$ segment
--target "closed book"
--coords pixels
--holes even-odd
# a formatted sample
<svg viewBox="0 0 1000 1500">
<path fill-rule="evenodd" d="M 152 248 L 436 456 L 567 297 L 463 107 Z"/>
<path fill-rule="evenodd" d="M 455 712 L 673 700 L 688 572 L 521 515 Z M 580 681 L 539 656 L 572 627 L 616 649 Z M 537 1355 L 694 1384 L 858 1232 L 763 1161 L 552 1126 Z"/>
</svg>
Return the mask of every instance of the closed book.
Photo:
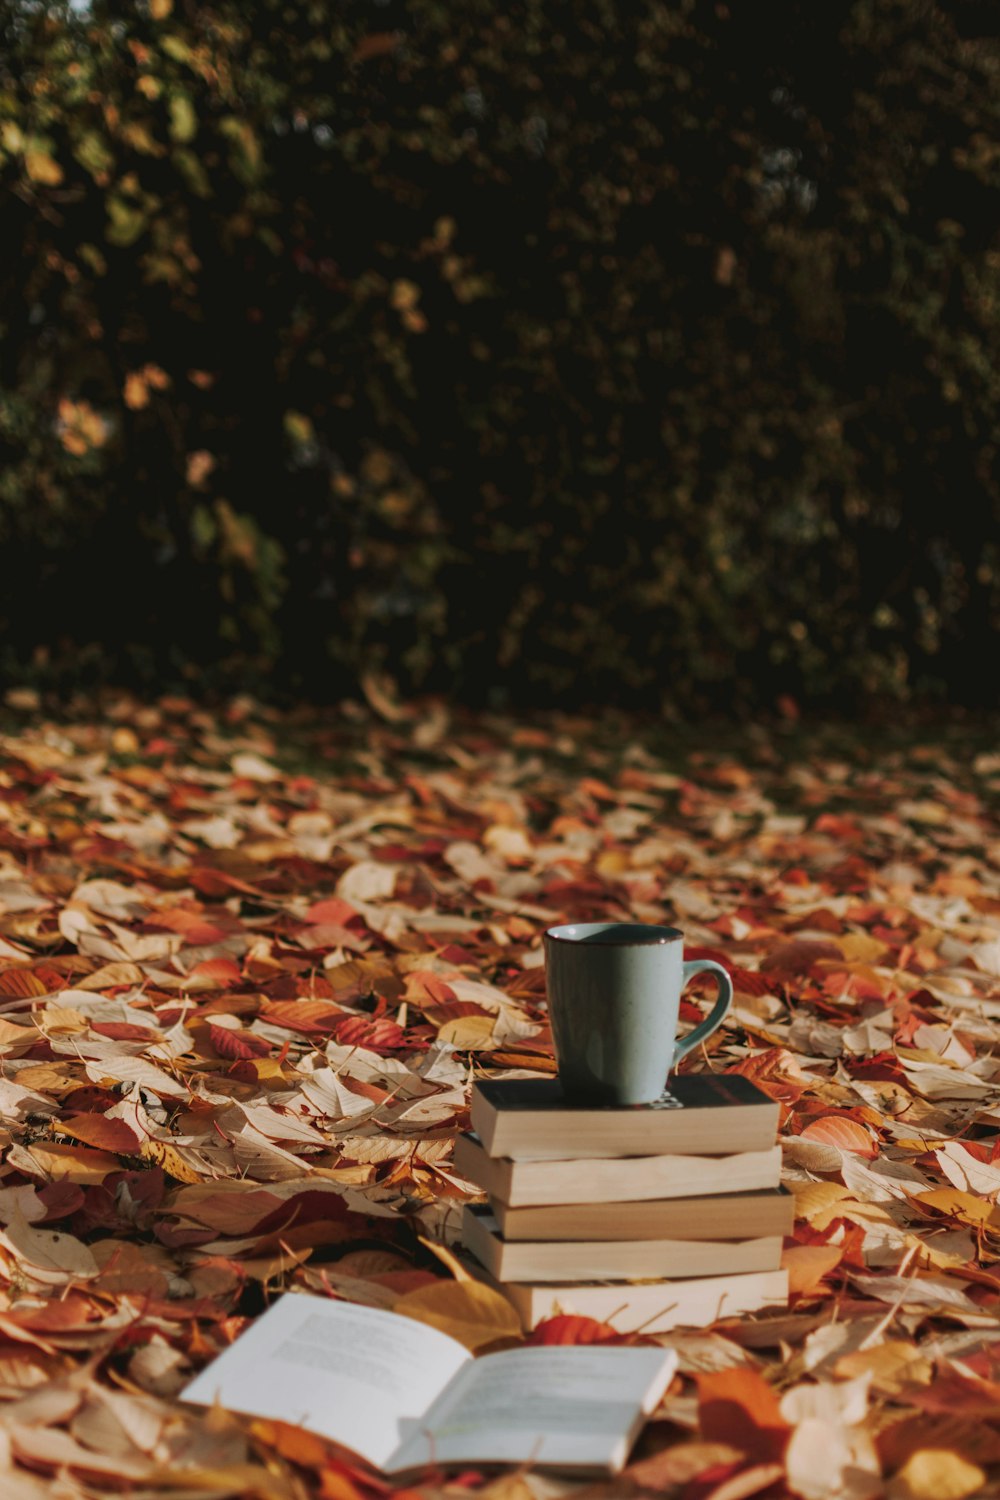
<svg viewBox="0 0 1000 1500">
<path fill-rule="evenodd" d="M 786 1189 L 780 1187 L 749 1192 L 630 1203 L 585 1203 L 515 1207 L 491 1199 L 492 1212 L 506 1241 L 546 1240 L 552 1241 L 677 1240 L 723 1241 L 792 1233 L 795 1197 Z"/>
<path fill-rule="evenodd" d="M 488 1155 L 527 1160 L 633 1157 L 679 1154 L 712 1156 L 769 1150 L 775 1145 L 778 1122 L 778 1104 L 742 1075 L 685 1074 L 670 1080 L 669 1093 L 653 1104 L 633 1106 L 602 1106 L 566 1100 L 557 1078 L 482 1080 L 472 1090 L 471 1125 Z"/>
<path fill-rule="evenodd" d="M 486 1207 L 467 1205 L 463 1212 L 462 1243 L 492 1275 L 503 1281 L 557 1282 L 710 1276 L 779 1269 L 783 1238 L 779 1235 L 724 1241 L 681 1239 L 594 1241 L 507 1241 L 501 1234 L 495 1218 Z"/>
<path fill-rule="evenodd" d="M 492 1198 L 517 1207 L 546 1204 L 613 1203 L 659 1200 L 712 1193 L 735 1193 L 779 1186 L 782 1155 L 780 1146 L 716 1157 L 675 1155 L 555 1160 L 514 1160 L 508 1157 L 490 1157 L 476 1136 L 468 1132 L 456 1140 L 453 1161 L 455 1171 L 484 1190 Z"/>
<path fill-rule="evenodd" d="M 484 1277 L 512 1303 L 525 1329 L 530 1331 L 541 1321 L 561 1313 L 583 1315 L 611 1325 L 622 1334 L 639 1331 L 658 1334 L 679 1327 L 706 1327 L 725 1317 L 738 1316 L 766 1308 L 786 1306 L 788 1297 L 788 1271 L 779 1270 L 683 1279 L 635 1282 L 559 1284 L 503 1282 Z"/>
</svg>

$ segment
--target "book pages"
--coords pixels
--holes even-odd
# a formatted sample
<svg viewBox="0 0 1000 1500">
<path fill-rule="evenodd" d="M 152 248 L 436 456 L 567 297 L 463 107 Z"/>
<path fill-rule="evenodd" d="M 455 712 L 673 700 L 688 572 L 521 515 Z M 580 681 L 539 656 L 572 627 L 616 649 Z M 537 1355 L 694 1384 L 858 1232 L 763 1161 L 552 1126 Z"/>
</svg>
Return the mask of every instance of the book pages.
<svg viewBox="0 0 1000 1500">
<path fill-rule="evenodd" d="M 363 1306 L 286 1293 L 182 1392 L 184 1399 L 207 1404 L 218 1402 L 230 1409 L 300 1425 L 347 1447 L 381 1469 L 387 1467 L 403 1435 L 404 1424 L 412 1425 L 471 1356 L 460 1344 L 439 1331 L 411 1319 Z"/>
</svg>

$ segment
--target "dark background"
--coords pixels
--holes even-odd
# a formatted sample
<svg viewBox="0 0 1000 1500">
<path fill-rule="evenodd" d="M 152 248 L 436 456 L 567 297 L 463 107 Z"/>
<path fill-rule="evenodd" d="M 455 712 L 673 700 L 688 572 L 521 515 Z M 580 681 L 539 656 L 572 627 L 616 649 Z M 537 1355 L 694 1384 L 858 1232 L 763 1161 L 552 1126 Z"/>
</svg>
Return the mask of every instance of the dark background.
<svg viewBox="0 0 1000 1500">
<path fill-rule="evenodd" d="M 0 0 L 0 662 L 7 683 L 245 686 L 328 700 L 383 672 L 405 693 L 431 691 L 497 704 L 614 702 L 687 711 L 995 703 L 1000 423 L 1000 8 L 986 0 L 767 0 L 564 0 L 283 3 L 12 4 Z"/>
</svg>

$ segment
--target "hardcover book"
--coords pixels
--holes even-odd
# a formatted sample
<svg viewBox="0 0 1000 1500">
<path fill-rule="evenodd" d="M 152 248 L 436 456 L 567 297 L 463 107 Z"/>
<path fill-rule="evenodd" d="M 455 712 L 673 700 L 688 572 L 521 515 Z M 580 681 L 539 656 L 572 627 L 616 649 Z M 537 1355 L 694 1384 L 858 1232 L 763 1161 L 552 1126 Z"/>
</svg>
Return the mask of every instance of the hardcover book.
<svg viewBox="0 0 1000 1500">
<path fill-rule="evenodd" d="M 454 1171 L 483 1189 L 493 1199 L 514 1207 L 581 1203 L 615 1203 L 678 1198 L 701 1194 L 742 1192 L 779 1186 L 782 1155 L 780 1146 L 723 1156 L 670 1155 L 554 1160 L 514 1160 L 508 1157 L 490 1157 L 475 1134 L 467 1133 L 456 1139 L 453 1159 Z"/>
<path fill-rule="evenodd" d="M 670 1080 L 669 1092 L 654 1104 L 634 1106 L 597 1106 L 566 1101 L 557 1078 L 481 1080 L 472 1087 L 471 1124 L 488 1156 L 527 1160 L 633 1157 L 678 1154 L 711 1156 L 770 1150 L 775 1144 L 778 1122 L 778 1104 L 742 1075 L 684 1074 Z"/>
<path fill-rule="evenodd" d="M 748 1192 L 629 1203 L 582 1203 L 516 1207 L 492 1200 L 492 1212 L 506 1241 L 546 1240 L 550 1241 L 679 1240 L 729 1241 L 792 1233 L 795 1197 L 786 1189 L 779 1187 Z"/>
<path fill-rule="evenodd" d="M 483 1272 L 483 1277 L 511 1302 L 528 1331 L 543 1320 L 561 1313 L 578 1314 L 606 1322 L 621 1332 L 664 1333 L 676 1327 L 705 1327 L 722 1318 L 742 1315 L 769 1307 L 786 1307 L 788 1296 L 788 1272 L 781 1270 L 669 1280 L 604 1283 L 503 1283 Z"/>
<path fill-rule="evenodd" d="M 736 1240 L 672 1239 L 589 1241 L 508 1241 L 501 1235 L 497 1221 L 487 1208 L 468 1204 L 463 1211 L 462 1243 L 496 1279 L 514 1282 L 557 1282 L 710 1276 L 779 1269 L 782 1246 L 781 1234 Z"/>
</svg>

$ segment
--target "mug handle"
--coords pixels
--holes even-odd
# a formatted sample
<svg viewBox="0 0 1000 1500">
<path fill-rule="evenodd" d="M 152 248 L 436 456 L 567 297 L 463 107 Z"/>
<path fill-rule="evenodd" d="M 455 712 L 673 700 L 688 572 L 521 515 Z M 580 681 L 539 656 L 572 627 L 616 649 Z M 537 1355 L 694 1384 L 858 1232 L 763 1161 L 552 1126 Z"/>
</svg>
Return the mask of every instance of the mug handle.
<svg viewBox="0 0 1000 1500">
<path fill-rule="evenodd" d="M 710 1014 L 685 1037 L 676 1043 L 672 1067 L 676 1067 L 679 1061 L 690 1051 L 714 1032 L 721 1024 L 729 1010 L 733 999 L 733 988 L 730 976 L 722 966 L 713 960 L 684 961 L 682 987 L 699 972 L 710 972 L 715 979 L 718 991 L 716 1002 Z"/>
</svg>

